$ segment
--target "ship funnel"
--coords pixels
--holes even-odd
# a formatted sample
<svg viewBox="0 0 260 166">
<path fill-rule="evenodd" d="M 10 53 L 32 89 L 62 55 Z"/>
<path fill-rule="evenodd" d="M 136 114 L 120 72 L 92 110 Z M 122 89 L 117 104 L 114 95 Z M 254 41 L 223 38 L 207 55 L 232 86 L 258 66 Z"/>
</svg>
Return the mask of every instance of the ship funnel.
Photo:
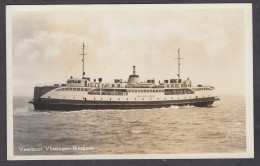
<svg viewBox="0 0 260 166">
<path fill-rule="evenodd" d="M 133 65 L 133 75 L 136 75 L 135 65 L 134 67 Z"/>
<path fill-rule="evenodd" d="M 139 75 L 136 75 L 135 65 L 134 67 L 133 65 L 133 74 L 131 75 L 129 75 L 128 82 L 126 83 L 131 84 L 136 84 L 140 82 L 139 79 Z"/>
</svg>

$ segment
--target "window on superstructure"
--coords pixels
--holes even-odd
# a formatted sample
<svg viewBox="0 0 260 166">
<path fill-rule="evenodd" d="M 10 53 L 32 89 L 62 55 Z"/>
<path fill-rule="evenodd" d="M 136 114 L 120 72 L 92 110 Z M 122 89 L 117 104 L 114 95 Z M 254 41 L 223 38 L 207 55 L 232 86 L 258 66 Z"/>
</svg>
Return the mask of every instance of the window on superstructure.
<svg viewBox="0 0 260 166">
<path fill-rule="evenodd" d="M 173 95 L 188 94 L 194 94 L 194 91 L 193 91 L 189 89 L 167 89 L 163 92 L 165 92 L 165 95 Z"/>
<path fill-rule="evenodd" d="M 84 91 L 84 88 L 81 88 L 81 91 Z"/>
<path fill-rule="evenodd" d="M 77 88 L 77 91 L 80 91 L 80 88 Z"/>
<path fill-rule="evenodd" d="M 73 91 L 76 91 L 76 88 L 73 88 Z"/>
</svg>

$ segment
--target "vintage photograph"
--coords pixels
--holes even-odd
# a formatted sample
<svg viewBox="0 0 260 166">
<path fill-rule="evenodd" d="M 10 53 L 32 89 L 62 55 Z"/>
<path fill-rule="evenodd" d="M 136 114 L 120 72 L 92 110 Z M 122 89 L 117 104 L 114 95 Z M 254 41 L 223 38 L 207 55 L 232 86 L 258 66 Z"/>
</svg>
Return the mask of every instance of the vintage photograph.
<svg viewBox="0 0 260 166">
<path fill-rule="evenodd" d="M 179 4 L 119 5 L 12 5 L 6 6 L 7 78 L 7 90 L 8 160 L 65 159 L 162 159 L 195 158 L 254 158 L 253 121 L 253 68 L 252 35 L 252 4 L 243 4 Z"/>
</svg>

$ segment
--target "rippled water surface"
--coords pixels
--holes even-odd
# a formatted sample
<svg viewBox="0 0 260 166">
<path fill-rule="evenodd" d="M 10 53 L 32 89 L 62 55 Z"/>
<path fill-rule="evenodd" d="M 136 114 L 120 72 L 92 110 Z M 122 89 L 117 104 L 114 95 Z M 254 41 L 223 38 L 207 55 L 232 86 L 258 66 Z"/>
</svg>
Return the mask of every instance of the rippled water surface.
<svg viewBox="0 0 260 166">
<path fill-rule="evenodd" d="M 230 96 L 220 96 L 221 100 L 214 103 L 213 107 L 205 108 L 200 108 L 188 106 L 182 107 L 172 106 L 171 108 L 149 109 L 121 110 L 93 110 L 71 111 L 46 111 L 42 112 L 34 110 L 33 106 L 27 103 L 30 98 L 22 97 L 14 97 L 14 151 L 15 155 L 24 155 L 83 154 L 137 154 L 202 153 L 241 152 L 245 152 L 246 148 L 245 117 L 245 104 L 243 96 Z M 72 148 L 74 147 L 86 147 L 91 149 L 65 149 Z M 47 147 L 60 148 L 51 151 Z M 20 150 L 23 148 L 30 149 L 26 151 Z"/>
</svg>

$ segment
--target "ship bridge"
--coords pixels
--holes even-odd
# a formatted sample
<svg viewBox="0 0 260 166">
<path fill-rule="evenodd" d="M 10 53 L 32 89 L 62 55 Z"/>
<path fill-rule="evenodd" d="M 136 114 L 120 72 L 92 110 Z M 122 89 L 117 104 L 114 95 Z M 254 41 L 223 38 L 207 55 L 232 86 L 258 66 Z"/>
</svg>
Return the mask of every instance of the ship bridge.
<svg viewBox="0 0 260 166">
<path fill-rule="evenodd" d="M 70 79 L 67 80 L 67 84 L 65 85 L 70 86 L 89 86 L 90 82 L 90 78 L 87 77 L 86 79 L 85 77 L 81 79 L 77 78 L 73 78 L 71 75 Z"/>
</svg>

